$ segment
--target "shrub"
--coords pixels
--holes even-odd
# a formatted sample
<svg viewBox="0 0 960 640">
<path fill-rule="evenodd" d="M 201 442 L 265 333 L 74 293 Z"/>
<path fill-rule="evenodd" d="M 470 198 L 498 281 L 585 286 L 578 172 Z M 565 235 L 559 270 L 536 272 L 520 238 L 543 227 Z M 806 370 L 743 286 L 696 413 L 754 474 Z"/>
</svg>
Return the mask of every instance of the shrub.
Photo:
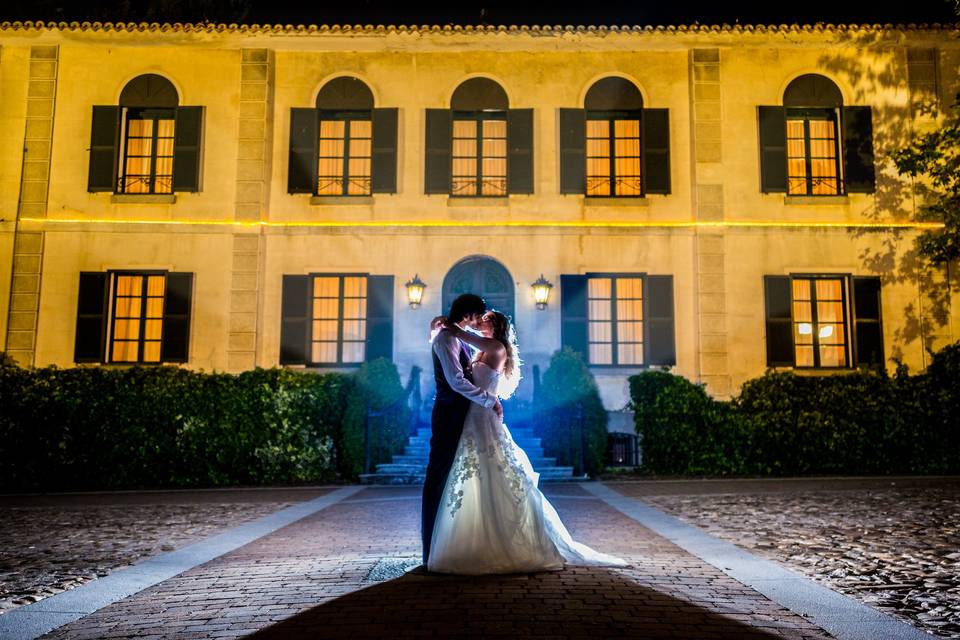
<svg viewBox="0 0 960 640">
<path fill-rule="evenodd" d="M 560 466 L 574 466 L 574 473 L 594 475 L 602 471 L 604 455 L 607 447 L 607 414 L 600 398 L 596 382 L 580 354 L 567 346 L 552 355 L 549 366 L 543 375 L 539 403 L 543 411 L 534 431 L 541 438 L 546 455 L 556 457 Z M 581 429 L 584 443 L 584 469 L 580 469 Z"/>
<path fill-rule="evenodd" d="M 368 410 L 378 414 L 370 418 L 370 460 L 371 470 L 379 463 L 389 461 L 393 454 L 403 450 L 409 436 L 411 412 L 405 401 L 407 397 L 401 384 L 399 374 L 394 363 L 384 358 L 363 364 L 356 374 L 352 391 L 348 396 L 343 432 L 338 441 L 339 449 L 345 453 L 340 470 L 344 476 L 355 477 L 362 472 L 364 457 L 365 420 Z"/>
<path fill-rule="evenodd" d="M 353 480 L 362 463 L 362 413 L 366 407 L 381 408 L 404 394 L 395 367 L 385 360 L 364 365 L 356 375 L 333 373 L 320 374 L 284 369 L 257 369 L 238 374 L 204 373 L 171 366 L 95 367 L 22 369 L 0 352 L 0 491 L 243 485 Z M 376 451 L 395 451 L 406 409 L 395 410 L 377 425 L 376 436 L 385 438 Z"/>
</svg>

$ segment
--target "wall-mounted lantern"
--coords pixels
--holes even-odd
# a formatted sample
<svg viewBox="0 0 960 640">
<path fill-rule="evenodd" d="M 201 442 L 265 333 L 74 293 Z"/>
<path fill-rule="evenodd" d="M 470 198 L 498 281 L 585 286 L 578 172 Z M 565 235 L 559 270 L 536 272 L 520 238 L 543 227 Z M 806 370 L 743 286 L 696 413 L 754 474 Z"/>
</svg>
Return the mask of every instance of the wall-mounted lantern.
<svg viewBox="0 0 960 640">
<path fill-rule="evenodd" d="M 406 282 L 405 286 L 407 290 L 408 299 L 411 309 L 417 309 L 420 305 L 424 291 L 427 285 L 416 274 L 411 281 Z"/>
<path fill-rule="evenodd" d="M 554 286 L 544 278 L 542 273 L 539 278 L 530 286 L 532 286 L 537 309 L 540 310 L 544 310 L 547 306 L 551 289 Z"/>
</svg>

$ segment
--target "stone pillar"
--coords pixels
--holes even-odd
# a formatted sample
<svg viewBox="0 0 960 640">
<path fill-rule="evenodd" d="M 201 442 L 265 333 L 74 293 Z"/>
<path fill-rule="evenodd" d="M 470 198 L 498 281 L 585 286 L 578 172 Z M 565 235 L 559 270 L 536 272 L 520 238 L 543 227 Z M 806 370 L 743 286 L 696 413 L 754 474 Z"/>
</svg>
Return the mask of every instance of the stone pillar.
<svg viewBox="0 0 960 640">
<path fill-rule="evenodd" d="M 46 216 L 58 64 L 58 46 L 32 46 L 30 52 L 29 73 L 22 170 L 17 214 L 18 218 L 27 217 L 38 218 Z M 24 366 L 32 366 L 35 360 L 36 334 L 39 306 L 44 238 L 43 231 L 24 231 L 18 222 L 15 233 L 14 254 L 6 345 L 7 353 Z"/>
<path fill-rule="evenodd" d="M 264 219 L 270 194 L 274 72 L 274 53 L 265 49 L 242 49 L 241 54 L 241 76 L 239 109 L 238 156 L 234 218 L 237 222 L 256 223 Z M 233 247 L 228 346 L 228 371 L 240 371 L 250 369 L 258 364 L 258 340 L 262 311 L 260 307 L 262 286 L 264 237 L 261 228 L 253 225 L 248 232 L 234 234 Z"/>
<path fill-rule="evenodd" d="M 690 55 L 690 69 L 692 105 L 693 161 L 692 173 L 695 198 L 695 217 L 697 221 L 714 222 L 724 221 L 724 186 L 722 180 L 721 107 L 721 65 L 719 49 L 692 49 Z M 726 321 L 725 234 L 722 229 L 698 228 L 695 237 L 694 286 L 697 314 L 697 380 L 706 384 L 708 392 L 715 396 L 728 397 L 732 391 L 728 362 Z"/>
</svg>

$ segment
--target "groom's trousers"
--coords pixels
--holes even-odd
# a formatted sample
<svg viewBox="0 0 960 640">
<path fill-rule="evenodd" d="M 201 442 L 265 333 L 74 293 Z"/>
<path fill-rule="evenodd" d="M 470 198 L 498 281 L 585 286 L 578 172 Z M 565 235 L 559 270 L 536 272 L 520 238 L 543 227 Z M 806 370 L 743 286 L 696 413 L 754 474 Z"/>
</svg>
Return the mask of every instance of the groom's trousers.
<svg viewBox="0 0 960 640">
<path fill-rule="evenodd" d="M 433 530 L 447 478 L 452 466 L 470 402 L 458 394 L 449 401 L 443 401 L 438 397 L 432 412 L 430 450 L 423 490 L 422 503 L 422 518 L 421 527 L 423 551 L 423 564 L 427 566 Z"/>
</svg>

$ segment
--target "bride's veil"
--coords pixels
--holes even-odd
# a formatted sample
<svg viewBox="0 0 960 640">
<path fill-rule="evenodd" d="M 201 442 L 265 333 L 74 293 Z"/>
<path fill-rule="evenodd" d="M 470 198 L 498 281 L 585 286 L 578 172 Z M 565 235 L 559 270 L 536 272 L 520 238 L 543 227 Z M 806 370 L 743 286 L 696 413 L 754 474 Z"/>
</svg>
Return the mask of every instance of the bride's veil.
<svg viewBox="0 0 960 640">
<path fill-rule="evenodd" d="M 513 366 L 513 370 L 509 375 L 503 374 L 499 377 L 497 388 L 497 395 L 502 399 L 508 399 L 515 393 L 522 379 L 521 369 L 522 365 L 522 361 L 518 347 L 515 326 L 507 315 L 508 327 L 507 339 L 512 352 Z"/>
</svg>

